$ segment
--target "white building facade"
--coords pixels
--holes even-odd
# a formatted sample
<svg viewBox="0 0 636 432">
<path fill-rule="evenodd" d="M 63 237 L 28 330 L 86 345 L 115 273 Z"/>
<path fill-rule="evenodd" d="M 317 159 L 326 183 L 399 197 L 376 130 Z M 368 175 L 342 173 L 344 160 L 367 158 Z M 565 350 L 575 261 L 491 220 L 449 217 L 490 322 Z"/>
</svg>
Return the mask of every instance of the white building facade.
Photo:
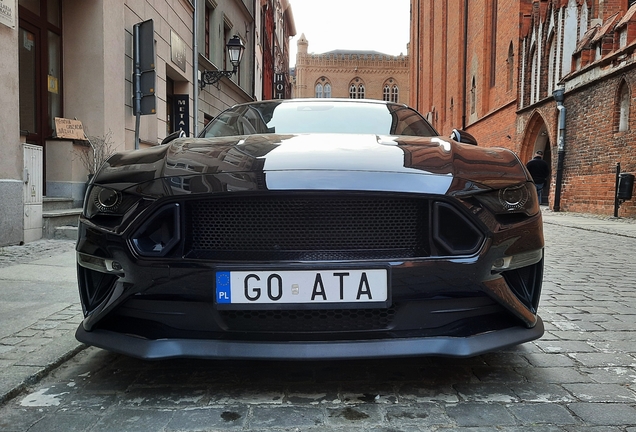
<svg viewBox="0 0 636 432">
<path fill-rule="evenodd" d="M 87 141 L 60 136 L 55 117 L 79 121 L 91 142 L 105 144 L 109 152 L 158 145 L 169 133 L 182 129 L 191 136 L 220 111 L 236 103 L 254 100 L 262 87 L 257 72 L 262 65 L 256 55 L 255 11 L 260 7 L 260 0 L 90 0 L 0 0 L 0 54 L 4 60 L 0 65 L 0 103 L 4 112 L 0 119 L 0 194 L 0 246 L 18 244 L 51 235 L 46 228 L 47 214 L 46 203 L 53 198 L 70 200 L 75 219 L 81 206 L 89 170 L 80 156 L 88 150 Z M 135 25 L 152 20 L 154 51 L 154 111 L 140 116 L 138 129 L 134 110 L 133 87 L 134 73 L 133 50 Z M 244 58 L 235 74 L 201 89 L 199 82 L 202 71 L 231 70 L 226 47 L 226 42 L 236 34 L 245 46 Z M 192 32 L 196 22 L 199 31 Z"/>
</svg>

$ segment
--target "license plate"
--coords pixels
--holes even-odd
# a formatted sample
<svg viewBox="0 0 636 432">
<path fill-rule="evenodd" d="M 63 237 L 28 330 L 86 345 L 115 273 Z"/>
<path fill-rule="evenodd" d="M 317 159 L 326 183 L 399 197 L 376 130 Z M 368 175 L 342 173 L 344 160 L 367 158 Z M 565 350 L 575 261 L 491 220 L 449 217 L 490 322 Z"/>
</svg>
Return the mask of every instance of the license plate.
<svg viewBox="0 0 636 432">
<path fill-rule="evenodd" d="M 216 297 L 218 305 L 261 305 L 294 304 L 316 305 L 323 304 L 354 303 L 385 303 L 388 299 L 388 276 L 387 269 L 336 269 L 315 271 L 311 270 L 287 271 L 220 271 L 216 273 Z"/>
</svg>

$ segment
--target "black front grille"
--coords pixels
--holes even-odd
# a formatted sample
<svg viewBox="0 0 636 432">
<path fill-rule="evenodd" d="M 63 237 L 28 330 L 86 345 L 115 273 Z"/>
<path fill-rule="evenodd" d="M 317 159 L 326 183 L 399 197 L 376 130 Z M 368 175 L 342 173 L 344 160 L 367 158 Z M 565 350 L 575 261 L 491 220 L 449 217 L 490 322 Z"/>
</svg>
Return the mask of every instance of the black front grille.
<svg viewBox="0 0 636 432">
<path fill-rule="evenodd" d="M 337 260 L 427 255 L 428 201 L 408 199 L 321 196 L 305 197 L 274 197 L 212 200 L 192 202 L 188 204 L 189 249 L 210 258 L 216 257 L 233 260 L 294 260 Z"/>
<path fill-rule="evenodd" d="M 192 258 L 231 261 L 257 261 L 292 260 L 315 261 L 414 258 L 431 256 L 437 252 L 431 231 L 433 225 L 431 215 L 433 207 L 428 199 L 406 197 L 343 195 L 303 195 L 283 196 L 273 194 L 261 197 L 249 196 L 199 200 L 185 203 L 186 221 L 185 249 L 187 257 Z M 464 231 L 474 233 L 473 243 L 477 244 L 481 234 L 473 229 Z M 460 215 L 457 219 L 463 224 L 473 226 L 466 218 Z"/>
<path fill-rule="evenodd" d="M 229 331 L 308 333 L 321 332 L 354 331 L 385 330 L 390 328 L 396 311 L 393 307 L 388 309 L 349 309 L 317 310 L 231 310 L 218 312 Z"/>
</svg>

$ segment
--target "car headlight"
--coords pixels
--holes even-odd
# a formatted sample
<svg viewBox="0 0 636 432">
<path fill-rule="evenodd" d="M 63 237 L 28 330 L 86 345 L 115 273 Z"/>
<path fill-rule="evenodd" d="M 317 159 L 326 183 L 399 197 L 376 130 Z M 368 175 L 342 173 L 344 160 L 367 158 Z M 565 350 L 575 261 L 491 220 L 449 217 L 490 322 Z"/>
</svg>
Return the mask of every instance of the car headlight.
<svg viewBox="0 0 636 432">
<path fill-rule="evenodd" d="M 533 183 L 528 182 L 521 185 L 507 187 L 494 191 L 483 194 L 476 195 L 477 199 L 495 214 L 500 214 L 523 213 L 529 216 L 537 214 L 540 209 L 536 189 Z"/>
<path fill-rule="evenodd" d="M 120 191 L 115 189 L 97 185 L 92 185 L 87 193 L 84 208 L 84 214 L 87 218 L 91 218 L 97 215 L 116 216 L 121 216 L 136 203 L 141 199 L 140 197 Z"/>
</svg>

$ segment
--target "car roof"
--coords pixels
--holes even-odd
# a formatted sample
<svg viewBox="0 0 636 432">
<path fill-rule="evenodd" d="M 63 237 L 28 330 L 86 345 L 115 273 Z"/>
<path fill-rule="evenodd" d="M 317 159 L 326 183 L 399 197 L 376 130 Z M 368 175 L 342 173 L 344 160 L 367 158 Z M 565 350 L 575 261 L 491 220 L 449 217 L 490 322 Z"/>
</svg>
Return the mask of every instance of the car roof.
<svg viewBox="0 0 636 432">
<path fill-rule="evenodd" d="M 265 103 L 323 103 L 327 102 L 336 103 L 362 103 L 384 105 L 397 105 L 405 107 L 409 107 L 406 104 L 386 101 L 375 99 L 360 99 L 338 98 L 297 98 L 293 99 L 276 99 L 255 101 L 233 105 L 235 106 L 232 107 Z"/>
</svg>

